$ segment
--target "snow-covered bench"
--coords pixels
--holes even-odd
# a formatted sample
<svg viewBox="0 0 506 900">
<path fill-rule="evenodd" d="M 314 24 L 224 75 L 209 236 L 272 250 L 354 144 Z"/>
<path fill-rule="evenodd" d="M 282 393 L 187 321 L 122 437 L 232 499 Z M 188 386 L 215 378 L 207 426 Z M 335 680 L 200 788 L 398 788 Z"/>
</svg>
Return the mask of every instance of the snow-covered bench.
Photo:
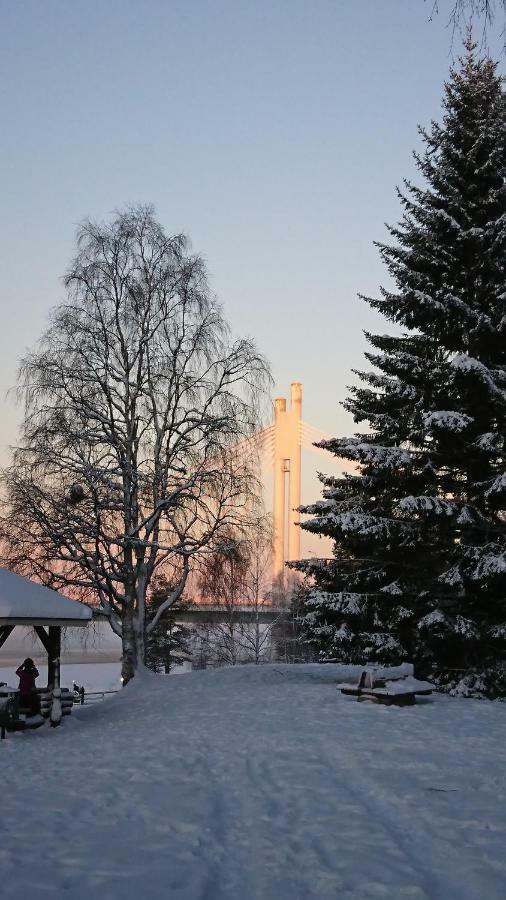
<svg viewBox="0 0 506 900">
<path fill-rule="evenodd" d="M 6 730 L 10 730 L 18 715 L 17 710 L 17 705 L 14 697 L 0 696 L 0 739 L 4 739 L 6 735 Z"/>
<path fill-rule="evenodd" d="M 4 739 L 7 732 L 36 728 L 45 723 L 44 719 L 38 714 L 27 716 L 20 704 L 19 691 L 4 684 L 0 686 L 0 738 Z"/>
<path fill-rule="evenodd" d="M 46 720 L 50 718 L 52 698 L 52 692 L 46 688 L 37 688 L 36 691 L 38 695 L 40 704 L 40 712 L 34 712 L 31 706 L 23 705 L 23 700 L 17 689 L 1 684 L 0 689 L 0 738 L 5 738 L 6 731 L 13 731 L 37 728 L 44 724 Z M 74 701 L 73 693 L 64 687 L 61 691 L 61 712 L 63 716 L 70 715 Z"/>
<path fill-rule="evenodd" d="M 429 695 L 434 687 L 428 682 L 416 679 L 412 673 L 408 675 L 393 673 L 388 673 L 388 670 L 378 671 L 380 670 L 363 669 L 356 685 L 342 685 L 340 689 L 342 694 L 356 697 L 358 701 L 367 701 L 389 705 L 406 706 L 415 704 L 417 695 Z"/>
</svg>

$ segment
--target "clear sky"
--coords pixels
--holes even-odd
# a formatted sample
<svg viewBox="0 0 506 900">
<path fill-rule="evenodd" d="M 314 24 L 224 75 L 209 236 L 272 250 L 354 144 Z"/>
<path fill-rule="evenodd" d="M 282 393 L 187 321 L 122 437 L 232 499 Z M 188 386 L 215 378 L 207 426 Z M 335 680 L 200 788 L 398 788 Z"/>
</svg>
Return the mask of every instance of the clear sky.
<svg viewBox="0 0 506 900">
<path fill-rule="evenodd" d="M 62 275 L 72 255 L 76 224 L 84 217 L 101 218 L 127 203 L 152 202 L 168 234 L 184 230 L 207 261 L 211 283 L 236 331 L 253 335 L 273 366 L 277 394 L 288 395 L 290 380 L 304 383 L 304 418 L 330 434 L 345 434 L 355 427 L 340 407 L 353 368 L 362 366 L 363 328 L 386 330 L 387 326 L 357 298 L 357 292 L 374 295 L 385 276 L 372 240 L 385 238 L 384 221 L 395 222 L 400 214 L 394 186 L 414 171 L 410 151 L 419 144 L 417 125 L 438 116 L 443 82 L 451 62 L 451 36 L 444 23 L 451 0 L 440 0 L 440 16 L 430 23 L 430 0 L 210 0 L 0 0 L 1 203 L 0 356 L 1 424 L 0 461 L 7 460 L 6 445 L 15 441 L 18 413 L 3 392 L 14 383 L 18 359 L 41 333 L 49 308 L 63 299 Z M 314 489 L 306 486 L 302 499 L 314 499 Z M 500 38 L 490 48 L 500 54 Z"/>
</svg>

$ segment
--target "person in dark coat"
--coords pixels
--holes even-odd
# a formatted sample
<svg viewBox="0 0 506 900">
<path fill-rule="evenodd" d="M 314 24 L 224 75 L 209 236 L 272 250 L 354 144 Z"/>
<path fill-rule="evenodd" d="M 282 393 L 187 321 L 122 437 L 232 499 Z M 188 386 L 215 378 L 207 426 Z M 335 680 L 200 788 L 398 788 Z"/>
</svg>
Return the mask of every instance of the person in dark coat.
<svg viewBox="0 0 506 900">
<path fill-rule="evenodd" d="M 21 705 L 29 708 L 32 715 L 37 714 L 40 710 L 39 698 L 36 692 L 36 678 L 40 675 L 32 659 L 28 657 L 16 671 L 16 674 L 19 678 L 19 690 Z"/>
</svg>

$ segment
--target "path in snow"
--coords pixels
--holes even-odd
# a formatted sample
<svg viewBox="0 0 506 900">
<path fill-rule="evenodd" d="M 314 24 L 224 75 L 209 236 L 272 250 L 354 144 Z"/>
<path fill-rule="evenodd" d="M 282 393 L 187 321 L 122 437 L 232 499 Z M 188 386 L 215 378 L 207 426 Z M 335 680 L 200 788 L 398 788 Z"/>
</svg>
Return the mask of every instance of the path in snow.
<svg viewBox="0 0 506 900">
<path fill-rule="evenodd" d="M 405 709 L 378 707 L 344 698 L 335 689 L 338 666 L 271 666 L 201 671 L 179 678 L 147 676 L 100 706 L 80 709 L 59 729 L 12 735 L 0 747 L 2 778 L 0 874 L 4 900 L 23 897 L 80 900 L 321 900 L 500 900 L 506 881 L 506 778 L 503 755 L 506 738 L 506 704 L 436 697 Z"/>
</svg>

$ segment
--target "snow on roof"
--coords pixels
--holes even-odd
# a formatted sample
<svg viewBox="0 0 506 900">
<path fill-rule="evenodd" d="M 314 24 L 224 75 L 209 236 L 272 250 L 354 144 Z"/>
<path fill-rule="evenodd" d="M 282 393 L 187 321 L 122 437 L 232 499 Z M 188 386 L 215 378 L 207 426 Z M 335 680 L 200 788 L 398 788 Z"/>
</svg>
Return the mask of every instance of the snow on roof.
<svg viewBox="0 0 506 900">
<path fill-rule="evenodd" d="M 75 620 L 80 624 L 92 618 L 92 609 L 86 605 L 68 598 L 42 585 L 0 567 L 0 620 L 35 620 L 39 622 L 45 620 Z"/>
</svg>

